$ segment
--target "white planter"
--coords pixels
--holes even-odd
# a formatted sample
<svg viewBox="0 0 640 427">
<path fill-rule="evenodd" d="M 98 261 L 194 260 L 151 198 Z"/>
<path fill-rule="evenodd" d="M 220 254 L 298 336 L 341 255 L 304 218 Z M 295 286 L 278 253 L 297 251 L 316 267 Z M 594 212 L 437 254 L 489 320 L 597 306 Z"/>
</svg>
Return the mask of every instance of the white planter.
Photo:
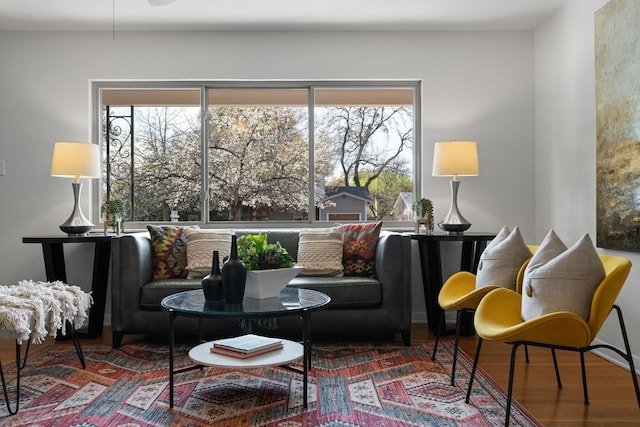
<svg viewBox="0 0 640 427">
<path fill-rule="evenodd" d="M 263 299 L 277 297 L 282 289 L 295 277 L 299 274 L 303 267 L 288 268 L 265 270 L 247 271 L 245 293 L 245 297 Z"/>
</svg>

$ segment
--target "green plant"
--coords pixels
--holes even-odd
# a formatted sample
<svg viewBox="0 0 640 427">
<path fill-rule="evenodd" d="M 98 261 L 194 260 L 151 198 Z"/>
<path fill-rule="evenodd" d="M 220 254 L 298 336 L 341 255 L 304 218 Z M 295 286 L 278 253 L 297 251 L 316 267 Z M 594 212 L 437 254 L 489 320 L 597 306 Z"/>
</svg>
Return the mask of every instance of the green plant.
<svg viewBox="0 0 640 427">
<path fill-rule="evenodd" d="M 117 232 L 122 230 L 124 222 L 126 218 L 126 214 L 124 204 L 121 200 L 117 199 L 105 200 L 101 207 L 101 215 L 105 223 L 111 226 L 114 232 Z"/>
<path fill-rule="evenodd" d="M 430 199 L 422 198 L 413 203 L 413 210 L 417 217 L 428 219 L 433 216 L 433 205 Z"/>
<path fill-rule="evenodd" d="M 113 199 L 111 200 L 107 200 L 102 204 L 101 209 L 101 215 L 105 216 L 106 215 L 115 215 L 119 216 L 124 217 L 125 215 L 124 205 L 122 201 L 118 199 Z"/>
<path fill-rule="evenodd" d="M 238 250 L 238 255 L 245 264 L 248 270 L 261 270 L 293 267 L 295 263 L 294 259 L 290 256 L 285 248 L 281 246 L 279 242 L 273 243 L 267 243 L 267 234 L 248 234 L 240 236 L 237 240 Z"/>
<path fill-rule="evenodd" d="M 421 198 L 413 203 L 412 207 L 417 219 L 419 218 L 427 220 L 427 224 L 428 230 L 432 231 L 434 227 L 433 210 L 433 204 L 431 200 L 425 198 Z"/>
</svg>

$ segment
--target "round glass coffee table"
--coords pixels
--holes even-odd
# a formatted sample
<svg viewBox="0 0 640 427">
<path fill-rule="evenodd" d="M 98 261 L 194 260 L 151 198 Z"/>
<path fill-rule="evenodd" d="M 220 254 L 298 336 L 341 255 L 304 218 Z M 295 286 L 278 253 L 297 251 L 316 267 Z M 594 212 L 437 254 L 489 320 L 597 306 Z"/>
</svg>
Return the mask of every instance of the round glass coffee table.
<svg viewBox="0 0 640 427">
<path fill-rule="evenodd" d="M 282 365 L 286 368 L 303 375 L 303 406 L 307 407 L 307 394 L 308 372 L 311 367 L 311 311 L 326 306 L 330 301 L 330 297 L 323 293 L 312 290 L 285 287 L 277 297 L 264 299 L 249 298 L 245 297 L 242 304 L 226 304 L 222 302 L 214 302 L 206 301 L 202 290 L 195 290 L 180 292 L 164 298 L 161 303 L 162 307 L 168 311 L 170 320 L 170 364 L 169 368 L 170 382 L 170 407 L 173 407 L 174 397 L 174 375 L 180 373 L 208 366 L 223 366 L 230 361 L 210 358 L 199 362 L 209 362 L 174 370 L 175 337 L 174 330 L 175 319 L 179 316 L 193 317 L 201 319 L 208 318 L 225 318 L 248 319 L 274 318 L 289 316 L 298 316 L 302 318 L 302 344 L 292 343 L 286 346 L 291 349 L 302 349 L 301 353 L 295 354 L 276 352 L 271 355 L 270 365 Z M 259 359 L 250 358 L 234 360 L 233 365 L 227 367 L 248 369 L 260 367 Z M 285 365 L 301 357 L 303 358 L 303 369 L 301 370 Z M 198 355 L 203 346 L 210 346 L 210 342 L 199 346 Z"/>
</svg>

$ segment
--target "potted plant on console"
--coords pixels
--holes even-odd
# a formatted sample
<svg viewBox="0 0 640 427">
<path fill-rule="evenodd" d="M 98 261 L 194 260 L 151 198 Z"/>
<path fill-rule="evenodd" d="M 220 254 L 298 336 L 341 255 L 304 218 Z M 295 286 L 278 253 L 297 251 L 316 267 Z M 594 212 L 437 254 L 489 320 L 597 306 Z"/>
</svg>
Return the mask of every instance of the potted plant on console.
<svg viewBox="0 0 640 427">
<path fill-rule="evenodd" d="M 427 234 L 431 234 L 434 228 L 433 209 L 433 204 L 431 200 L 425 198 L 421 198 L 413 203 L 413 209 L 415 216 L 415 232 L 419 234 L 419 229 L 420 225 L 424 225 L 426 229 Z"/>
<path fill-rule="evenodd" d="M 277 297 L 279 293 L 303 268 L 295 266 L 295 261 L 287 251 L 279 242 L 273 243 L 267 243 L 267 234 L 249 234 L 238 237 L 237 244 L 239 257 L 245 264 L 247 272 L 245 296 L 255 298 L 266 298 Z"/>
<path fill-rule="evenodd" d="M 104 231 L 106 235 L 108 226 L 111 226 L 114 233 L 119 234 L 123 230 L 124 222 L 126 218 L 124 203 L 118 199 L 111 199 L 104 202 L 101 207 L 101 214 L 104 224 Z"/>
</svg>

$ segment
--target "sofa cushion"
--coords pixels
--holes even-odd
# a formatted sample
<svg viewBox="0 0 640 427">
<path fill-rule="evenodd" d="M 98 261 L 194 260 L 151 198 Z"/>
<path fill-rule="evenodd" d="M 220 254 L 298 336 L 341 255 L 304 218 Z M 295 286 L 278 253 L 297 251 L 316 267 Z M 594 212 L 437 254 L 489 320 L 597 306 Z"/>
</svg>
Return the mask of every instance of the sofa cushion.
<svg viewBox="0 0 640 427">
<path fill-rule="evenodd" d="M 324 293 L 332 298 L 328 308 L 335 308 L 368 307 L 377 306 L 382 303 L 382 285 L 378 280 L 361 277 L 298 277 L 291 280 L 288 286 L 292 287 L 316 290 Z M 142 308 L 160 310 L 162 299 L 174 293 L 202 288 L 199 280 L 183 279 L 168 279 L 147 283 L 140 289 L 140 304 Z"/>
<path fill-rule="evenodd" d="M 572 312 L 582 317 L 587 322 L 589 318 L 593 296 L 598 286 L 605 276 L 605 270 L 588 234 L 586 234 L 571 247 L 556 255 L 558 248 L 550 245 L 541 245 L 536 254 L 543 252 L 538 259 L 534 257 L 525 271 L 523 289 L 521 313 L 523 320 L 529 320 L 550 313 L 562 311 Z M 549 256 L 544 252 L 550 252 Z"/>
<path fill-rule="evenodd" d="M 511 231 L 505 226 L 500 231 L 496 237 L 489 243 L 481 255 L 479 262 L 476 278 L 476 287 L 477 289 L 487 286 L 497 286 L 515 290 L 518 272 L 526 260 L 530 258 L 532 254 L 525 242 L 517 226 Z"/>
<path fill-rule="evenodd" d="M 175 278 L 186 278 L 187 274 L 187 239 L 183 232 L 184 227 L 180 226 L 164 225 L 160 226 L 152 225 L 147 225 L 147 229 L 150 234 L 153 252 L 153 276 L 154 280 L 159 280 Z"/>
<path fill-rule="evenodd" d="M 343 236 L 342 227 L 336 227 L 320 229 L 306 229 L 300 231 L 299 236 L 297 263 L 304 268 L 299 275 L 303 276 L 343 276 L 343 265 L 342 261 L 343 251 Z"/>
<path fill-rule="evenodd" d="M 161 310 L 161 300 L 168 296 L 179 292 L 197 289 L 201 289 L 201 280 L 188 279 L 184 279 L 177 279 L 155 280 L 142 286 L 140 290 L 140 307 L 144 309 Z"/>
<path fill-rule="evenodd" d="M 363 223 L 347 224 L 343 225 L 343 235 L 344 241 L 343 256 L 344 276 L 357 276 L 375 278 L 375 261 L 376 247 L 382 225 L 382 221 L 374 223 Z"/>
<path fill-rule="evenodd" d="M 188 273 L 187 278 L 192 279 L 205 277 L 211 271 L 212 255 L 214 251 L 218 251 L 220 262 L 230 254 L 231 244 L 231 236 L 235 233 L 230 230 L 208 229 L 195 229 L 185 228 L 183 232 L 186 236 L 187 242 L 187 269 Z"/>
<path fill-rule="evenodd" d="M 337 277 L 302 277 L 298 276 L 290 281 L 288 286 L 293 287 L 311 289 L 324 293 L 332 299 L 327 308 L 357 308 L 379 306 L 382 302 L 382 284 L 378 280 L 369 278 L 353 276 Z"/>
</svg>

